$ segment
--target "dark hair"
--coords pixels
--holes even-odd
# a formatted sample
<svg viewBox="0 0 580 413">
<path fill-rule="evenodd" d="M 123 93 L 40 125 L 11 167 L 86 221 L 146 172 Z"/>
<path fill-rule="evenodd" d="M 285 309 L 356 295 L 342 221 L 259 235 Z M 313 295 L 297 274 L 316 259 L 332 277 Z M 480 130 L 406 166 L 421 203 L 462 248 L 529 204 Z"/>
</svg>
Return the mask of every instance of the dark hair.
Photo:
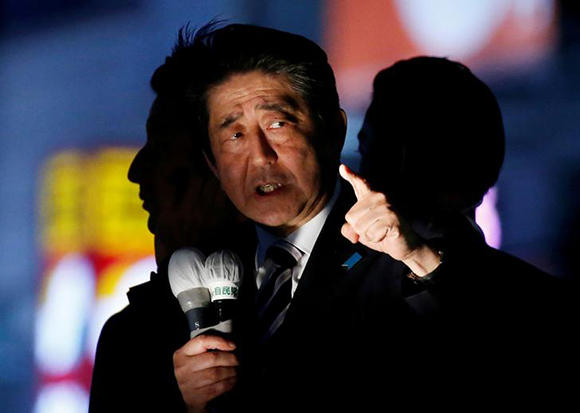
<svg viewBox="0 0 580 413">
<path fill-rule="evenodd" d="M 269 28 L 250 25 L 232 24 L 223 27 L 217 22 L 211 22 L 194 33 L 186 27 L 181 29 L 170 61 L 189 73 L 189 80 L 186 93 L 189 99 L 190 107 L 198 113 L 206 151 L 209 157 L 213 156 L 209 145 L 207 97 L 212 88 L 229 78 L 232 74 L 259 71 L 266 73 L 286 76 L 291 86 L 305 101 L 316 128 L 315 138 L 329 137 L 331 139 L 336 136 L 335 132 L 328 129 L 336 126 L 336 118 L 340 109 L 334 74 L 328 62 L 326 54 L 318 45 L 305 37 Z"/>
<path fill-rule="evenodd" d="M 397 62 L 392 66 L 379 72 L 374 81 L 372 102 L 366 114 L 363 128 L 359 134 L 359 148 L 361 155 L 361 172 L 375 189 L 386 193 L 394 205 L 409 211 L 441 209 L 466 210 L 478 204 L 489 188 L 495 184 L 504 158 L 504 133 L 501 112 L 492 91 L 464 65 L 443 58 L 427 57 L 417 57 L 412 59 Z"/>
<path fill-rule="evenodd" d="M 174 57 L 167 57 L 164 63 L 156 69 L 150 81 L 150 85 L 156 95 L 155 99 L 151 107 L 147 121 L 147 133 L 162 136 L 167 136 L 182 133 L 189 135 L 192 143 L 190 156 L 192 169 L 201 174 L 211 174 L 203 157 L 204 148 L 199 119 L 196 115 L 191 101 L 188 97 L 186 91 L 190 81 L 190 65 L 199 64 L 196 54 L 192 54 L 188 65 L 176 64 Z"/>
</svg>

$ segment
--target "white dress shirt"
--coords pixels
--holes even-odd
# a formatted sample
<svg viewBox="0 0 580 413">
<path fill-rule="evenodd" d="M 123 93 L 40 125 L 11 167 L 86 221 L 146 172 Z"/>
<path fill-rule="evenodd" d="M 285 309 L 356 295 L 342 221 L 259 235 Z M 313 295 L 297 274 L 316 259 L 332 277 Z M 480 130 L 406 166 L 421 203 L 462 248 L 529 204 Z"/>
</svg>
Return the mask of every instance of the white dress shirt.
<svg viewBox="0 0 580 413">
<path fill-rule="evenodd" d="M 337 180 L 332 198 L 318 214 L 305 224 L 284 238 L 276 236 L 269 232 L 262 226 L 256 224 L 256 229 L 258 240 L 258 245 L 255 257 L 255 270 L 257 287 L 259 288 L 263 280 L 258 275 L 258 269 L 264 262 L 267 249 L 276 241 L 283 239 L 298 248 L 303 254 L 301 258 L 292 270 L 292 288 L 291 293 L 293 297 L 303 272 L 309 259 L 317 239 L 340 193 L 340 182 Z"/>
</svg>

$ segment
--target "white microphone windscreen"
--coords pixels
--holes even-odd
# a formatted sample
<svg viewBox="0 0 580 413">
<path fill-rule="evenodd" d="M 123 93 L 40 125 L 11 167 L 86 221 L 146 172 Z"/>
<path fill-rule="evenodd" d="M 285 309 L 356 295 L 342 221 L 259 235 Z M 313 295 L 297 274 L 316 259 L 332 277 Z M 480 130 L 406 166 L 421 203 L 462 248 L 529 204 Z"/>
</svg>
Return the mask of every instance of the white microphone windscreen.
<svg viewBox="0 0 580 413">
<path fill-rule="evenodd" d="M 206 278 L 207 272 L 205 268 L 205 256 L 202 252 L 195 248 L 190 247 L 180 249 L 174 252 L 170 259 L 168 269 L 168 276 L 172 292 L 176 297 L 182 292 L 194 288 L 205 287 L 204 279 Z"/>
<path fill-rule="evenodd" d="M 231 299 L 236 299 L 238 295 L 239 287 L 241 283 L 243 275 L 243 266 L 241 260 L 234 252 L 227 250 L 223 250 L 215 252 L 207 257 L 205 264 L 207 272 L 207 285 L 212 296 L 212 300 Z"/>
</svg>

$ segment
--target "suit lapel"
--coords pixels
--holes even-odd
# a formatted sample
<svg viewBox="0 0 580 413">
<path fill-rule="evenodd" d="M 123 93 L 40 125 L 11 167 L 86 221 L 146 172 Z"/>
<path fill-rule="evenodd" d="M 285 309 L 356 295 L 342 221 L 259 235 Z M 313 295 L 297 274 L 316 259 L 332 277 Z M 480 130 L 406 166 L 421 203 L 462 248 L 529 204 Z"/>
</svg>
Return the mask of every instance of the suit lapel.
<svg viewBox="0 0 580 413">
<path fill-rule="evenodd" d="M 246 251 L 245 262 L 247 271 L 240 297 L 244 301 L 243 326 L 243 363 L 247 383 L 261 383 L 257 386 L 271 385 L 281 378 L 290 379 L 298 372 L 304 373 L 304 369 L 314 369 L 315 365 L 330 366 L 339 354 L 348 347 L 349 332 L 372 331 L 379 320 L 389 326 L 388 332 L 393 330 L 383 316 L 393 314 L 387 307 L 396 302 L 401 266 L 389 257 L 371 250 L 360 244 L 352 245 L 340 232 L 346 213 L 356 201 L 350 185 L 343 185 L 341 193 L 315 244 L 310 258 L 300 280 L 284 322 L 278 331 L 270 340 L 267 351 L 256 354 L 257 347 L 253 338 L 255 283 L 253 275 L 255 242 Z M 310 348 L 323 341 L 334 343 L 332 351 L 315 361 Z M 262 366 L 265 370 L 255 371 L 256 366 Z"/>
<path fill-rule="evenodd" d="M 284 323 L 286 329 L 302 329 L 298 322 L 302 323 L 306 320 L 310 320 L 315 323 L 314 316 L 325 313 L 325 308 L 333 308 L 332 303 L 341 299 L 341 295 L 345 293 L 344 288 L 350 278 L 356 277 L 366 265 L 369 260 L 375 259 L 378 253 L 372 251 L 360 244 L 353 244 L 341 235 L 340 229 L 345 222 L 344 218 L 346 213 L 356 201 L 350 185 L 342 185 L 341 193 L 322 230 L 316 242 L 309 260 L 298 285 Z"/>
</svg>

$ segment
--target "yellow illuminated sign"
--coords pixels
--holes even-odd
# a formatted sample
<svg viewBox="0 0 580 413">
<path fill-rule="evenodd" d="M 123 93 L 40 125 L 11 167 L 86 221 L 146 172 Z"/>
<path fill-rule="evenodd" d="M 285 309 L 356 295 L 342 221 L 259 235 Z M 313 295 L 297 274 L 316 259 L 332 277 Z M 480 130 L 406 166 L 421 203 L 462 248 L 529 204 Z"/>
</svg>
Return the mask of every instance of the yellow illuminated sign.
<svg viewBox="0 0 580 413">
<path fill-rule="evenodd" d="M 77 411 L 86 411 L 88 404 L 89 385 L 97 342 L 102 327 L 108 318 L 128 304 L 126 293 L 130 287 L 147 281 L 151 271 L 155 270 L 153 239 L 147 228 L 147 215 L 138 196 L 139 187 L 127 179 L 127 172 L 138 149 L 123 147 L 109 147 L 92 152 L 76 150 L 66 150 L 51 156 L 42 170 L 40 186 L 40 236 L 44 266 L 40 286 L 35 334 L 35 361 L 39 376 L 39 386 L 36 410 L 51 409 L 50 403 L 69 403 L 73 398 Z"/>
<path fill-rule="evenodd" d="M 142 208 L 142 201 L 138 198 L 139 190 L 138 185 L 130 182 L 127 177 L 129 167 L 136 153 L 134 149 L 122 148 L 112 148 L 103 150 L 91 157 L 87 165 L 85 185 L 86 191 L 83 210 L 85 214 L 86 237 L 89 249 L 103 255 L 136 255 L 151 254 L 153 246 L 153 237 L 147 229 L 147 214 Z"/>
<path fill-rule="evenodd" d="M 77 151 L 64 151 L 53 156 L 47 163 L 42 174 L 43 178 L 40 209 L 43 249 L 47 255 L 60 255 L 73 252 L 88 251 L 106 256 L 129 255 L 140 256 L 153 253 L 153 237 L 146 228 L 147 214 L 143 209 L 138 194 L 138 186 L 127 180 L 127 172 L 137 150 L 132 148 L 105 148 L 93 154 L 87 154 Z"/>
<path fill-rule="evenodd" d="M 46 253 L 60 255 L 71 252 L 77 252 L 83 250 L 81 222 L 81 202 L 84 178 L 82 173 L 84 157 L 79 151 L 64 151 L 52 157 L 46 164 L 42 172 L 42 179 L 40 203 L 41 233 L 41 241 L 43 249 Z"/>
</svg>

